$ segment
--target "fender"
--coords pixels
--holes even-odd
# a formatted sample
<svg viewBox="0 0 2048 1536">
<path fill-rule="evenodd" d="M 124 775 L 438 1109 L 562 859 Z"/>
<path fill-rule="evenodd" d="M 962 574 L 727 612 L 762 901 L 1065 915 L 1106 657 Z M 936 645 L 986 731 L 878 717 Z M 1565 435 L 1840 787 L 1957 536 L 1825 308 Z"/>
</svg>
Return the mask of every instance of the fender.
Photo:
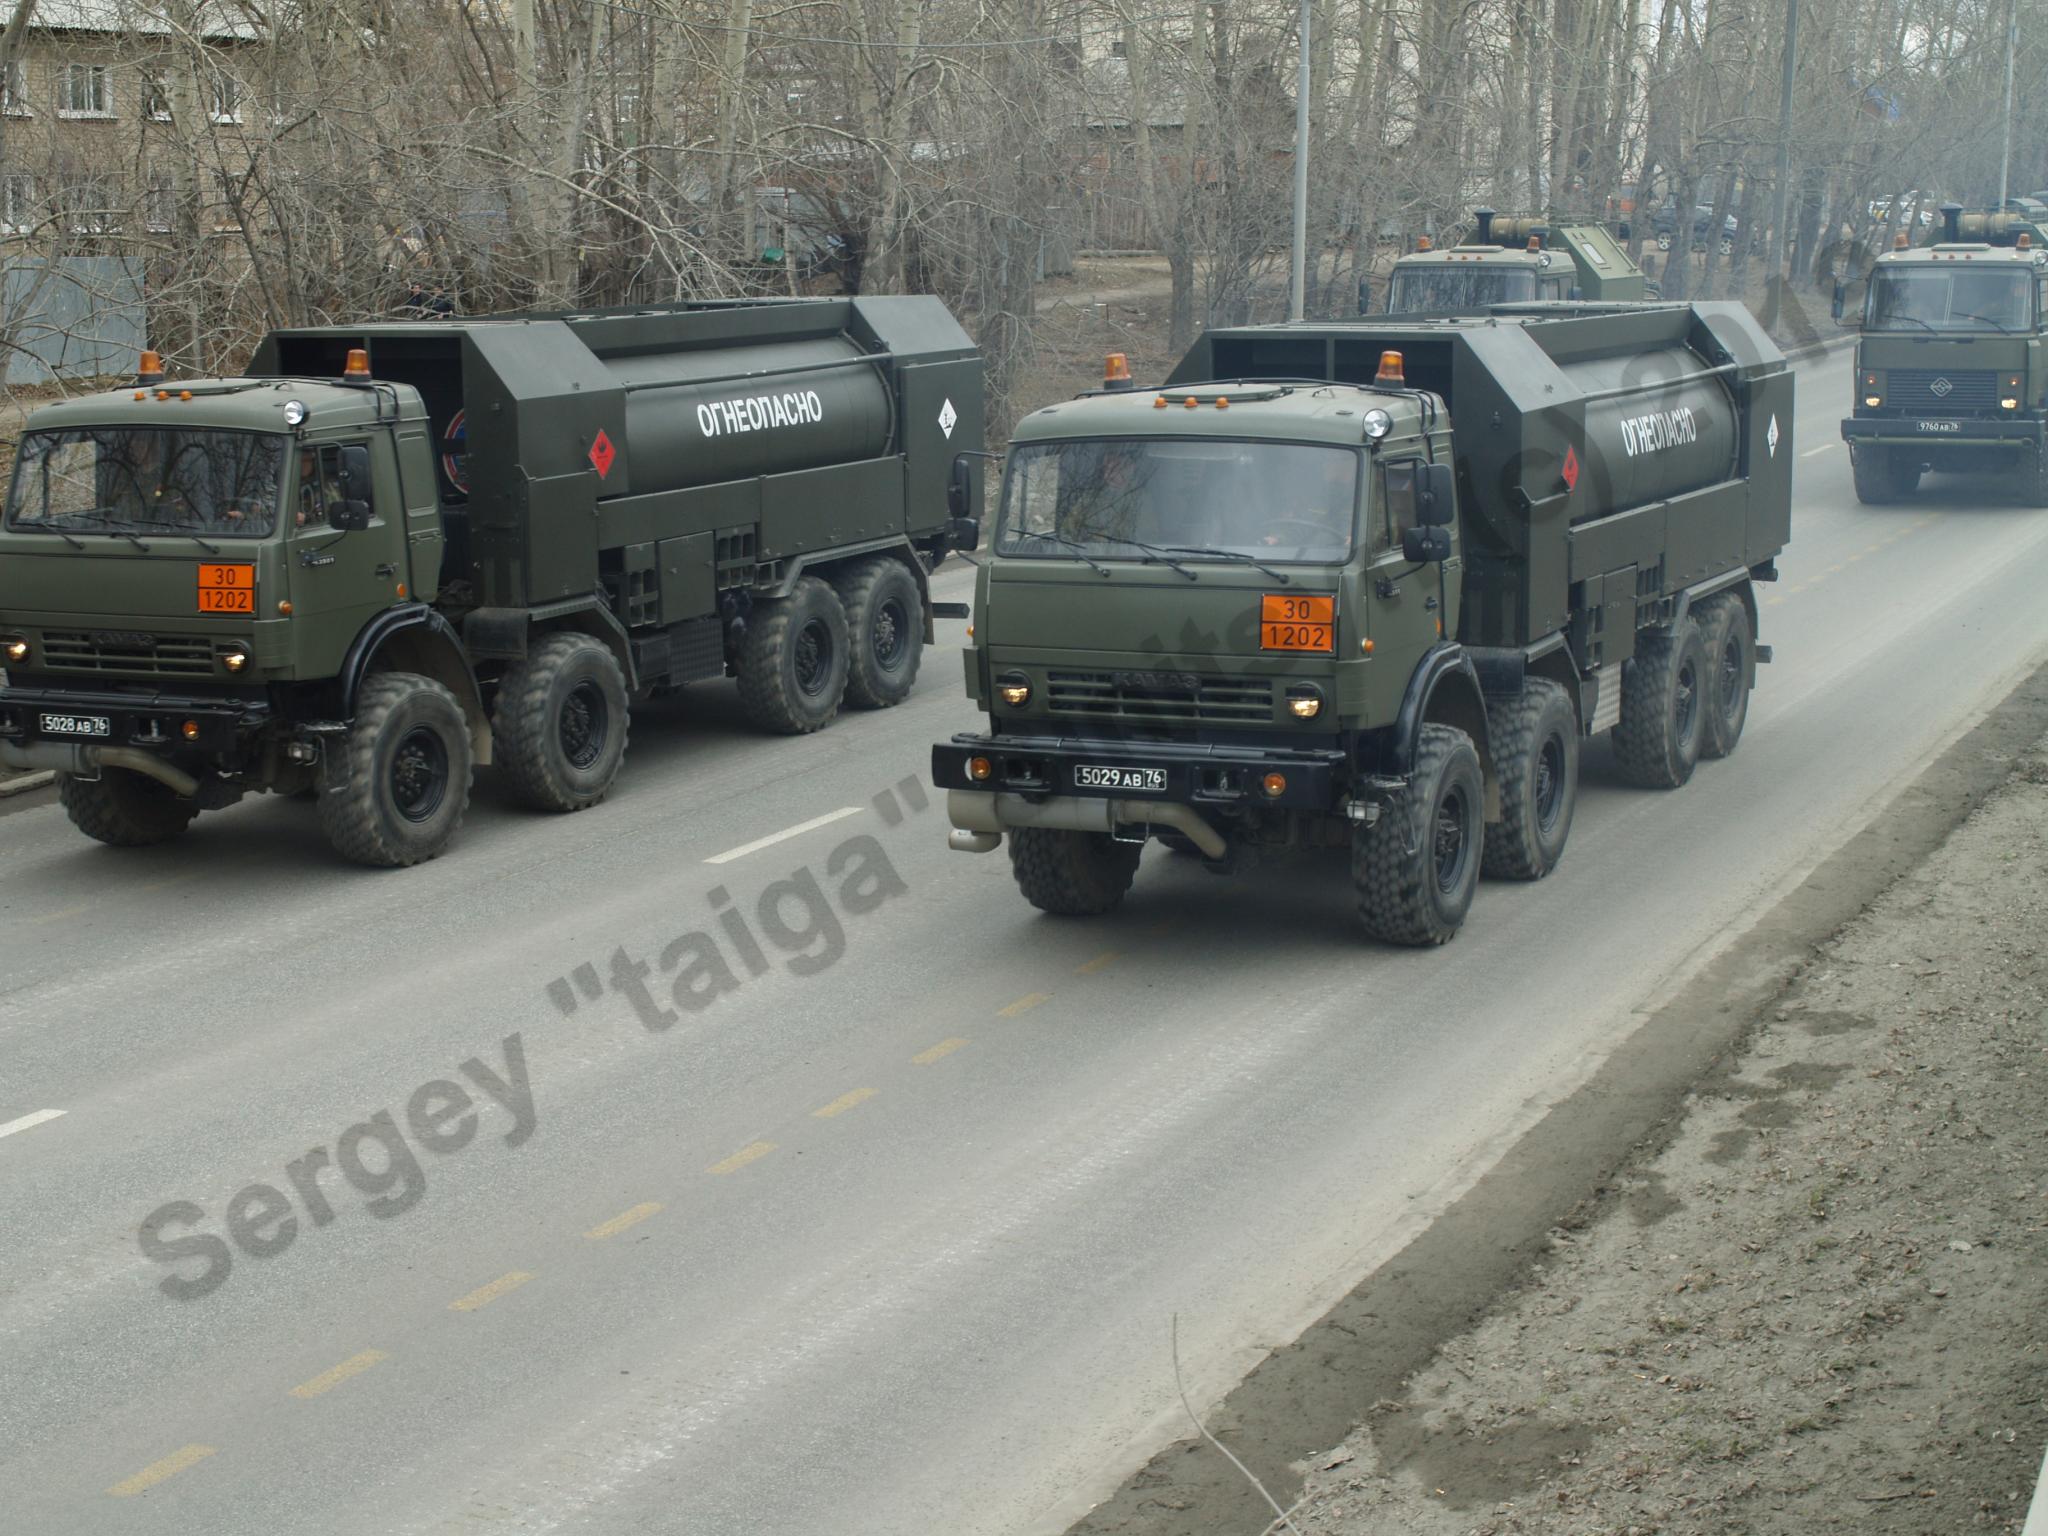
<svg viewBox="0 0 2048 1536">
<path fill-rule="evenodd" d="M 491 730 L 480 689 L 461 638 L 441 612 L 423 603 L 407 603 L 388 608 L 371 619 L 358 634 L 345 657 L 337 684 L 344 718 L 353 718 L 360 686 L 379 657 L 389 655 L 400 662 L 402 670 L 419 672 L 448 687 L 462 709 L 470 730 L 475 759 L 482 766 L 493 761 Z"/>
<path fill-rule="evenodd" d="M 1384 765 L 1390 772 L 1404 777 L 1412 773 L 1422 725 L 1434 719 L 1456 724 L 1471 734 L 1490 782 L 1493 774 L 1483 695 L 1477 670 L 1463 646 L 1443 641 L 1427 652 L 1410 679 L 1394 722 L 1390 756 Z"/>
<path fill-rule="evenodd" d="M 901 535 L 840 546 L 792 557 L 784 566 L 780 579 L 771 586 L 754 588 L 755 596 L 779 599 L 788 596 L 798 578 L 810 569 L 834 566 L 867 555 L 886 553 L 899 555 L 911 573 L 919 594 L 924 629 L 923 640 L 926 645 L 936 644 L 935 613 L 929 589 L 929 576 L 923 561 L 908 537 Z"/>
</svg>

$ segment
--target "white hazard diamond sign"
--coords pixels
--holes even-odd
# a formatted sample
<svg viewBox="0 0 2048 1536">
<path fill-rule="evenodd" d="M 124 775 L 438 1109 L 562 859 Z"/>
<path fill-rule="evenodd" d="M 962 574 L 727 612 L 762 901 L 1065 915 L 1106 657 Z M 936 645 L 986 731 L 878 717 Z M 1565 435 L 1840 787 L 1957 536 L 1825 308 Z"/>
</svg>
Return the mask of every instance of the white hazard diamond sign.
<svg viewBox="0 0 2048 1536">
<path fill-rule="evenodd" d="M 958 420 L 958 416 L 949 397 L 944 402 L 937 419 L 943 433 L 948 440 Z"/>
<path fill-rule="evenodd" d="M 1779 430 L 1774 413 L 1770 418 L 1766 437 L 1769 457 L 1775 458 L 1775 449 L 1779 440 Z"/>
</svg>

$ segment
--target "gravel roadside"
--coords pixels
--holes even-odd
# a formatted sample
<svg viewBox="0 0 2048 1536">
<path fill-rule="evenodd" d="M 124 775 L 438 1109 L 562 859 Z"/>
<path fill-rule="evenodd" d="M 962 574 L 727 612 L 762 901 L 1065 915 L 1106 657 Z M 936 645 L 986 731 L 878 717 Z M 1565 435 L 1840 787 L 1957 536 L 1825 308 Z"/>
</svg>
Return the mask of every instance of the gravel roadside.
<svg viewBox="0 0 2048 1536">
<path fill-rule="evenodd" d="M 2048 1067 L 2048 741 L 2041 742 L 1936 853 L 1828 942 L 1737 1054 L 1687 1096 L 1682 1121 L 1660 1150 L 1632 1161 L 1557 1228 L 1527 1284 L 1450 1342 L 1338 1448 L 1314 1458 L 1294 1523 L 1305 1536 L 1747 1532 L 1765 1536 L 1847 1526 L 1883 1533 L 2020 1530 L 2048 1434 L 2048 1123 L 2040 1113 Z"/>
</svg>

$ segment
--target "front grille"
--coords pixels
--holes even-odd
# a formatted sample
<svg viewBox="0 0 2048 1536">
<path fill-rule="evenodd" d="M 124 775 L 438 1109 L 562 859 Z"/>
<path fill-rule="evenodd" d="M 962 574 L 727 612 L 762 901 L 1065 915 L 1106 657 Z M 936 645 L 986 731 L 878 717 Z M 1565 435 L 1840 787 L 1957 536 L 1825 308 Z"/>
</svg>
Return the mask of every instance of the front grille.
<svg viewBox="0 0 2048 1536">
<path fill-rule="evenodd" d="M 1992 410 L 1996 407 L 1998 374 L 1990 370 L 1892 369 L 1887 376 L 1886 405 L 1911 413 L 1966 413 Z"/>
<path fill-rule="evenodd" d="M 1088 671 L 1050 671 L 1047 675 L 1050 708 L 1056 713 L 1127 722 L 1190 722 L 1221 725 L 1270 723 L 1272 716 L 1272 682 L 1268 679 L 1175 674 L 1169 675 Z"/>
<path fill-rule="evenodd" d="M 190 677 L 212 677 L 215 672 L 213 641 L 205 637 L 123 633 L 50 631 L 43 635 L 42 664 L 51 671 Z"/>
</svg>

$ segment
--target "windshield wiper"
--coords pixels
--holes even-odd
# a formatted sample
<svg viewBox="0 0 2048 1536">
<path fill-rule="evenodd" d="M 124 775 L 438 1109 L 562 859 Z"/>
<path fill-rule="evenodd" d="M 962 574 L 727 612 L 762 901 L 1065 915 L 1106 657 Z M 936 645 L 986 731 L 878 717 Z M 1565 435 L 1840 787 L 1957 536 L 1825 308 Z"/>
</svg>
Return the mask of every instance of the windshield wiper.
<svg viewBox="0 0 2048 1536">
<path fill-rule="evenodd" d="M 1086 563 L 1104 577 L 1112 575 L 1109 569 L 1090 557 L 1081 543 L 1056 533 L 1034 532 L 1021 535 L 1025 538 L 1054 543 L 1073 550 L 1079 559 Z"/>
<path fill-rule="evenodd" d="M 2002 334 L 2011 335 L 2018 333 L 2008 328 L 1990 317 L 1968 312 L 1952 312 L 1961 318 L 1977 320 L 1991 326 Z"/>
<path fill-rule="evenodd" d="M 1248 554 L 1231 549 L 1170 546 L 1172 552 L 1252 564 L 1263 572 L 1271 576 L 1280 584 L 1291 584 L 1291 578 L 1286 574 Z"/>
<path fill-rule="evenodd" d="M 1125 536 L 1110 534 L 1099 534 L 1101 538 L 1110 539 L 1145 552 L 1147 558 L 1143 563 L 1164 563 L 1191 581 L 1198 580 L 1197 574 L 1172 558 L 1171 553 L 1157 546 Z"/>
<path fill-rule="evenodd" d="M 1881 317 L 1881 323 L 1873 328 L 1878 329 L 1887 329 L 1894 328 L 1894 322 L 1905 321 L 1920 325 L 1923 329 L 1939 334 L 1939 329 L 1930 322 L 1918 316 L 1900 313 Z"/>
</svg>

